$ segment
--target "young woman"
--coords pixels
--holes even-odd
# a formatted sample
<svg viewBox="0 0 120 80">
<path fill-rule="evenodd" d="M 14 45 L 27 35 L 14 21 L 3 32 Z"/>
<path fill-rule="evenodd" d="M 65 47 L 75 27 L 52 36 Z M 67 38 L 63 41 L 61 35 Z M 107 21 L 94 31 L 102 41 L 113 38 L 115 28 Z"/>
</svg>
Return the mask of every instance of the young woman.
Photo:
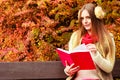
<svg viewBox="0 0 120 80">
<path fill-rule="evenodd" d="M 109 80 L 113 80 L 111 72 L 112 72 L 114 66 L 115 60 L 115 45 L 114 40 L 112 34 L 110 34 L 105 28 L 102 19 L 104 15 L 104 14 L 101 7 L 98 7 L 91 3 L 87 3 L 89 4 L 86 4 L 80 9 L 78 13 L 78 17 L 79 25 L 80 29 L 74 32 L 73 33 L 70 39 L 69 44 L 69 48 L 70 52 L 72 50 L 79 45 L 84 44 L 82 43 L 86 44 L 86 46 L 90 51 L 92 57 L 95 64 L 96 68 L 95 70 L 80 70 L 80 66 L 74 67 L 73 68 L 74 64 L 70 65 L 69 66 L 66 60 L 66 66 L 64 70 L 64 71 L 68 77 L 68 80 L 71 76 L 73 80 Z M 74 75 L 74 79 L 73 78 Z"/>
</svg>

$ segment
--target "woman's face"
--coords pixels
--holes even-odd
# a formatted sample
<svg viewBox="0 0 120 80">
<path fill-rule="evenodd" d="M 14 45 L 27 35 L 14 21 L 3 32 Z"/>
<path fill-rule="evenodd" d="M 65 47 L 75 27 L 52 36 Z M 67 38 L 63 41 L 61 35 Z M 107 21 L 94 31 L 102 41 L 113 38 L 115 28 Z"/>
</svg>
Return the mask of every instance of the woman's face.
<svg viewBox="0 0 120 80">
<path fill-rule="evenodd" d="M 82 24 L 87 31 L 90 32 L 92 27 L 91 17 L 90 16 L 87 10 L 83 10 L 81 13 L 81 18 Z"/>
</svg>

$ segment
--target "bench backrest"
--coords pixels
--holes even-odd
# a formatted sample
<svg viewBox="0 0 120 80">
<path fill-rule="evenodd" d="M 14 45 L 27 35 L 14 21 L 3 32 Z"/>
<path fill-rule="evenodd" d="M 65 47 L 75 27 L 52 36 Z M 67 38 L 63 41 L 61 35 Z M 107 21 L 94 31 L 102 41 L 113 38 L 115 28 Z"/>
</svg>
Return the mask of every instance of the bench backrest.
<svg viewBox="0 0 120 80">
<path fill-rule="evenodd" d="M 46 62 L 1 62 L 0 65 L 0 80 L 7 79 L 16 79 L 14 80 L 21 79 L 19 80 L 26 79 L 30 79 L 35 80 L 33 79 L 46 80 L 63 80 L 67 77 L 64 73 L 63 70 L 64 68 L 61 62 L 59 61 L 48 61 Z M 114 77 L 120 78 L 120 60 L 116 60 L 115 66 L 113 72 L 113 77 L 116 78 Z"/>
</svg>

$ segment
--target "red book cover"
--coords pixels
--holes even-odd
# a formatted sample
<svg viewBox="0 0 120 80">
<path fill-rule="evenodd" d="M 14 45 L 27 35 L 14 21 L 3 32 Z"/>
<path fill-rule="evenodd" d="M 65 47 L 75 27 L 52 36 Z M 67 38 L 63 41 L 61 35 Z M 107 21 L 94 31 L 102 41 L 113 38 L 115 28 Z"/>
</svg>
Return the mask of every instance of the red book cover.
<svg viewBox="0 0 120 80">
<path fill-rule="evenodd" d="M 57 52 L 61 60 L 61 61 L 65 67 L 65 61 L 67 61 L 70 66 L 73 62 L 75 65 L 73 66 L 80 66 L 80 69 L 83 70 L 88 70 L 95 69 L 95 66 L 90 53 L 89 51 L 83 43 L 82 45 L 81 45 L 77 47 L 72 51 L 62 50 L 64 49 L 58 48 L 56 50 Z"/>
</svg>

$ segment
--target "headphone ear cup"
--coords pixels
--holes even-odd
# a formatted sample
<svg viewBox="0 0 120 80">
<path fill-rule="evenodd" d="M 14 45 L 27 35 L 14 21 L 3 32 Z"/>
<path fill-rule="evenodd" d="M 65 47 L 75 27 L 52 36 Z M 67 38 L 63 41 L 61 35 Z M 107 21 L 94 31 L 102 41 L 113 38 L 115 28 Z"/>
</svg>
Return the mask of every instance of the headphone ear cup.
<svg viewBox="0 0 120 80">
<path fill-rule="evenodd" d="M 105 13 L 102 8 L 103 7 L 97 6 L 96 6 L 94 10 L 94 11 L 96 18 L 101 19 L 103 19 L 105 15 Z"/>
</svg>

